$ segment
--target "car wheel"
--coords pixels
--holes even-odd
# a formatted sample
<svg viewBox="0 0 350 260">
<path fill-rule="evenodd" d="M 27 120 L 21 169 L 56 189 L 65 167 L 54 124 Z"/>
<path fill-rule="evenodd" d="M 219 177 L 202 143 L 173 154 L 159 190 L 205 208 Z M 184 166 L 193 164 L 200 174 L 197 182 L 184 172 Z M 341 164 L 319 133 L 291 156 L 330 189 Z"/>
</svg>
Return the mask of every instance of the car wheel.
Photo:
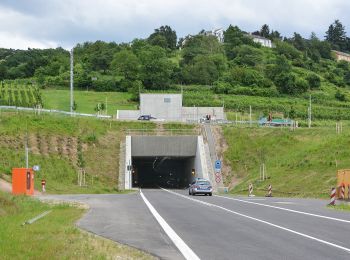
<svg viewBox="0 0 350 260">
<path fill-rule="evenodd" d="M 193 196 L 195 196 L 197 194 L 193 192 L 192 195 Z"/>
<path fill-rule="evenodd" d="M 212 193 L 209 193 L 209 196 L 212 196 Z"/>
<path fill-rule="evenodd" d="M 190 191 L 189 189 L 189 195 L 192 195 Z"/>
</svg>

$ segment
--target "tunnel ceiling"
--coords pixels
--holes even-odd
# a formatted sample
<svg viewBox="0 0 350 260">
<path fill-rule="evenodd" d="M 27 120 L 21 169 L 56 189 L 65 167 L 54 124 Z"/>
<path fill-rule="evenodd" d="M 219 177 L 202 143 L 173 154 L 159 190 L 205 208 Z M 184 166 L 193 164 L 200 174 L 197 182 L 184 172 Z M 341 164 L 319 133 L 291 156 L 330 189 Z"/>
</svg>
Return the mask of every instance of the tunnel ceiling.
<svg viewBox="0 0 350 260">
<path fill-rule="evenodd" d="M 131 151 L 132 157 L 157 157 L 161 156 L 176 157 L 191 157 L 196 156 L 197 140 L 197 136 L 133 136 L 131 139 Z"/>
</svg>

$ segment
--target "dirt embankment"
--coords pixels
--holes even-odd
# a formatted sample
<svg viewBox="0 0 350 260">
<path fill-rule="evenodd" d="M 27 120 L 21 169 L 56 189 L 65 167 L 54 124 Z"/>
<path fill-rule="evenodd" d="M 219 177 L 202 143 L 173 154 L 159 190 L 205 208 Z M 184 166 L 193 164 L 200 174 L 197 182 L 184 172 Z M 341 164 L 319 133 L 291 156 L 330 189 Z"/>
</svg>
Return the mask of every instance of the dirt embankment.
<svg viewBox="0 0 350 260">
<path fill-rule="evenodd" d="M 231 167 L 231 163 L 223 157 L 228 148 L 228 145 L 224 137 L 222 127 L 218 126 L 213 126 L 213 128 L 212 128 L 215 139 L 216 150 L 219 158 L 223 163 L 222 164 L 222 172 L 224 183 L 225 186 L 229 187 L 230 190 L 232 188 L 239 183 L 239 180 L 235 175 Z"/>
</svg>

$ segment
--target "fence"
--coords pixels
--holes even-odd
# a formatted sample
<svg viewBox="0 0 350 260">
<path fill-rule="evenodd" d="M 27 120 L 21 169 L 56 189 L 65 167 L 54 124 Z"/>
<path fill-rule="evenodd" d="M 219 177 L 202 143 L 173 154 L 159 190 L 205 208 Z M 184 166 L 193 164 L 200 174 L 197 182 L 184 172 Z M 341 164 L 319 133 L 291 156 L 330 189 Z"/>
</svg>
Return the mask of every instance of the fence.
<svg viewBox="0 0 350 260">
<path fill-rule="evenodd" d="M 44 112 L 45 113 L 55 113 L 67 115 L 76 116 L 90 117 L 103 118 L 108 118 L 108 119 L 112 118 L 112 116 L 106 115 L 91 114 L 83 113 L 71 112 L 58 110 L 50 109 L 42 109 L 24 107 L 8 106 L 0 106 L 0 110 L 4 109 L 7 110 L 26 111 L 28 111 L 38 113 Z"/>
</svg>

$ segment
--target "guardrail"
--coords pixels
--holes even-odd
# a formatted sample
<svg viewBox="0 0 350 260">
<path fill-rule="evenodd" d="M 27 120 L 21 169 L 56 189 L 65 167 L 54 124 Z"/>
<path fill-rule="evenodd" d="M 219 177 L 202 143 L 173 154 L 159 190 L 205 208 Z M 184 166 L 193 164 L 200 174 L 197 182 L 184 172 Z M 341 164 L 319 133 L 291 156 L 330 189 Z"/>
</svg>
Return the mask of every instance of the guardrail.
<svg viewBox="0 0 350 260">
<path fill-rule="evenodd" d="M 200 129 L 194 128 L 196 129 L 165 129 L 161 130 L 157 129 L 128 129 L 125 131 L 126 135 L 134 136 L 138 135 L 139 136 L 165 136 L 169 136 L 188 135 L 201 135 L 201 133 Z"/>
<path fill-rule="evenodd" d="M 67 115 L 76 116 L 92 117 L 101 118 L 112 118 L 112 116 L 106 115 L 91 114 L 83 113 L 71 112 L 59 110 L 51 109 L 41 109 L 25 107 L 9 106 L 0 106 L 0 110 L 2 109 L 9 110 L 24 111 L 28 111 L 38 113 L 44 112 L 45 113 L 55 113 Z"/>
</svg>

